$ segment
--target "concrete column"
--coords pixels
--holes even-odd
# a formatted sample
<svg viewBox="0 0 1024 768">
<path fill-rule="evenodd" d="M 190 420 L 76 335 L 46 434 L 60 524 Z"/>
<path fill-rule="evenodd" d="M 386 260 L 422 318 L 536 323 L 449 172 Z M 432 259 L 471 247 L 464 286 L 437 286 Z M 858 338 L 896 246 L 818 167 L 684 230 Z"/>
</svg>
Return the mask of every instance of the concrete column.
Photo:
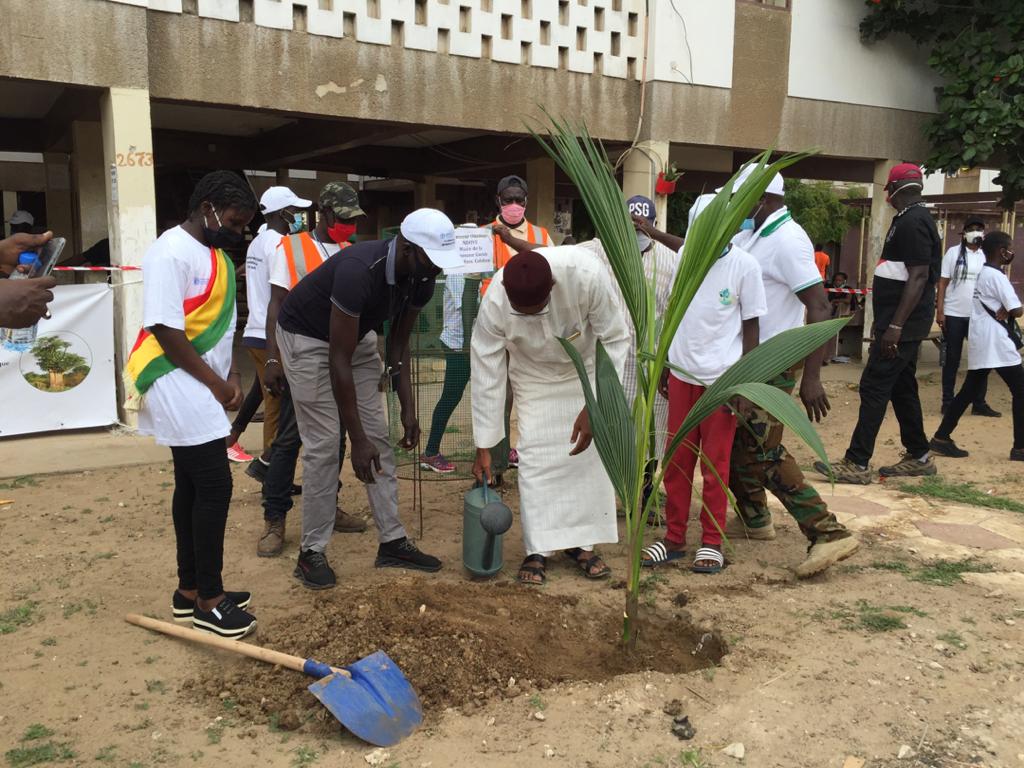
<svg viewBox="0 0 1024 768">
<path fill-rule="evenodd" d="M 105 180 L 102 127 L 99 122 L 76 121 L 72 123 L 71 130 L 72 143 L 71 176 L 78 247 L 76 253 L 89 248 L 108 235 L 106 184 Z"/>
<path fill-rule="evenodd" d="M 901 161 L 892 159 L 875 161 L 874 167 L 871 209 L 868 236 L 866 283 L 864 287 L 871 288 L 876 265 L 881 255 L 887 233 L 891 224 L 895 211 L 886 200 L 885 186 L 887 182 L 889 170 Z M 863 338 L 870 338 L 873 324 L 873 301 L 869 295 L 864 303 L 864 328 Z M 862 359 L 867 360 L 869 342 L 863 342 Z"/>
<path fill-rule="evenodd" d="M 110 88 L 101 98 L 101 115 L 107 219 L 110 241 L 111 261 L 113 265 L 140 265 L 146 248 L 156 239 L 156 207 L 153 168 L 153 144 L 150 117 L 149 93 L 147 89 Z M 124 362 L 141 326 L 142 318 L 142 275 L 137 272 L 115 272 L 113 276 L 115 307 L 115 348 L 118 394 L 118 403 L 124 402 L 121 378 Z M 134 414 L 121 412 L 123 421 L 134 420 Z"/>
<path fill-rule="evenodd" d="M 429 208 L 444 209 L 443 203 L 437 199 L 436 188 L 436 178 L 428 176 L 421 182 L 414 183 L 414 207 L 417 209 L 426 207 Z"/>
<path fill-rule="evenodd" d="M 670 143 L 650 140 L 641 143 L 628 154 L 623 164 L 623 193 L 627 199 L 635 195 L 643 195 L 654 200 L 657 212 L 656 227 L 664 231 L 667 218 L 667 198 L 655 195 L 655 184 L 659 173 L 668 166 Z"/>
<path fill-rule="evenodd" d="M 289 172 L 287 168 L 278 168 L 275 173 L 275 185 L 280 186 L 289 186 Z"/>
<path fill-rule="evenodd" d="M 45 174 L 46 227 L 57 236 L 65 237 L 73 250 L 77 251 L 79 245 L 74 224 L 69 155 L 65 153 L 48 152 L 43 154 Z"/>
<path fill-rule="evenodd" d="M 554 229 L 555 205 L 555 181 L 556 169 L 554 161 L 548 156 L 527 161 L 526 181 L 529 189 L 528 195 L 527 216 L 528 220 L 545 228 L 551 233 Z"/>
</svg>

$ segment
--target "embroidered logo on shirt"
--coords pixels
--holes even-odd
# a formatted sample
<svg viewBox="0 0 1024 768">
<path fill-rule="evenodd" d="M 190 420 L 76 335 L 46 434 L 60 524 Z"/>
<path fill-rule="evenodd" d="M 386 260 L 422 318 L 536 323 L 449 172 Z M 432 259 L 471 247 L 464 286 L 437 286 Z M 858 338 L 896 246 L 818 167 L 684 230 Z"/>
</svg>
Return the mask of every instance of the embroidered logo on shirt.
<svg viewBox="0 0 1024 768">
<path fill-rule="evenodd" d="M 730 306 L 732 303 L 732 296 L 728 288 L 722 289 L 719 293 L 719 297 L 720 303 L 724 306 Z"/>
</svg>

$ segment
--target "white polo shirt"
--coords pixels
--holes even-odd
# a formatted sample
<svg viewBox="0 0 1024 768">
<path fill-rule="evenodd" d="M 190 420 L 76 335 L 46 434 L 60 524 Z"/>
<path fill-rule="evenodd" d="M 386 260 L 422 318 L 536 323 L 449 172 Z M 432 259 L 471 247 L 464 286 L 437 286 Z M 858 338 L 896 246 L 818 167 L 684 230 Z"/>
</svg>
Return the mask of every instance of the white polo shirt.
<svg viewBox="0 0 1024 768">
<path fill-rule="evenodd" d="M 668 361 L 691 375 L 687 375 L 671 370 L 672 375 L 685 382 L 698 385 L 711 385 L 733 364 L 742 356 L 742 322 L 756 317 L 764 318 L 767 310 L 765 286 L 757 259 L 734 244 L 731 249 L 714 263 L 693 298 L 676 332 L 669 350 Z"/>
<path fill-rule="evenodd" d="M 257 235 L 250 244 L 246 256 L 246 294 L 248 313 L 248 318 L 243 334 L 243 338 L 266 339 L 266 318 L 270 297 L 270 289 L 269 280 L 271 260 L 275 250 L 280 242 L 282 235 L 264 224 Z"/>
<path fill-rule="evenodd" d="M 1006 328 L 985 311 L 985 305 L 995 313 L 1004 307 L 1009 311 L 1021 307 L 1021 302 L 1006 275 L 998 269 L 985 266 L 981 270 L 976 281 L 968 340 L 968 370 L 977 370 L 1017 366 L 1021 364 L 1021 355 L 1010 339 Z"/>
<path fill-rule="evenodd" d="M 760 339 L 762 343 L 784 331 L 804 325 L 806 308 L 796 294 L 823 281 L 815 262 L 813 245 L 802 227 L 793 220 L 788 208 L 784 207 L 769 216 L 761 227 L 751 232 L 740 232 L 732 241 L 751 254 L 757 261 L 761 269 L 769 312 L 760 319 Z"/>
<path fill-rule="evenodd" d="M 972 315 L 975 284 L 985 262 L 985 257 L 980 248 L 974 251 L 965 247 L 965 253 L 967 270 L 963 279 L 953 282 L 956 265 L 960 254 L 960 245 L 958 244 L 947 251 L 942 260 L 941 269 L 941 277 L 950 280 L 945 292 L 944 305 L 944 315 L 970 319 Z"/>
</svg>

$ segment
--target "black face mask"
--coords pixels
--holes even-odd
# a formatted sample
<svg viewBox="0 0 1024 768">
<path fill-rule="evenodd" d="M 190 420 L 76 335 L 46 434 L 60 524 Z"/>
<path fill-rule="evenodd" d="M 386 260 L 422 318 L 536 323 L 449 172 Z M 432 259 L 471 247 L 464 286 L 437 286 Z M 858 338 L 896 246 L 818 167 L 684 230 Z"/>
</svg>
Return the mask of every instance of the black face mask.
<svg viewBox="0 0 1024 768">
<path fill-rule="evenodd" d="M 213 248 L 224 249 L 232 249 L 241 246 L 244 242 L 244 235 L 235 232 L 223 226 L 215 209 L 212 210 L 218 225 L 218 229 L 212 229 L 205 226 L 205 215 L 204 218 L 203 235 L 208 245 Z"/>
</svg>

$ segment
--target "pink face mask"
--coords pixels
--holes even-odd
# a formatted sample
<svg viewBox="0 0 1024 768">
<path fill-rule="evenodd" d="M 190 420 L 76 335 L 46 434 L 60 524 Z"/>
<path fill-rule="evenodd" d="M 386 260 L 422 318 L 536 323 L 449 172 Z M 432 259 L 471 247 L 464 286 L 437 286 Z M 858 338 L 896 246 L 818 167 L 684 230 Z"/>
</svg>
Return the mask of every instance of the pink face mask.
<svg viewBox="0 0 1024 768">
<path fill-rule="evenodd" d="M 501 205 L 501 217 L 505 223 L 513 226 L 517 226 L 523 221 L 525 214 L 525 207 L 515 203 Z"/>
</svg>

